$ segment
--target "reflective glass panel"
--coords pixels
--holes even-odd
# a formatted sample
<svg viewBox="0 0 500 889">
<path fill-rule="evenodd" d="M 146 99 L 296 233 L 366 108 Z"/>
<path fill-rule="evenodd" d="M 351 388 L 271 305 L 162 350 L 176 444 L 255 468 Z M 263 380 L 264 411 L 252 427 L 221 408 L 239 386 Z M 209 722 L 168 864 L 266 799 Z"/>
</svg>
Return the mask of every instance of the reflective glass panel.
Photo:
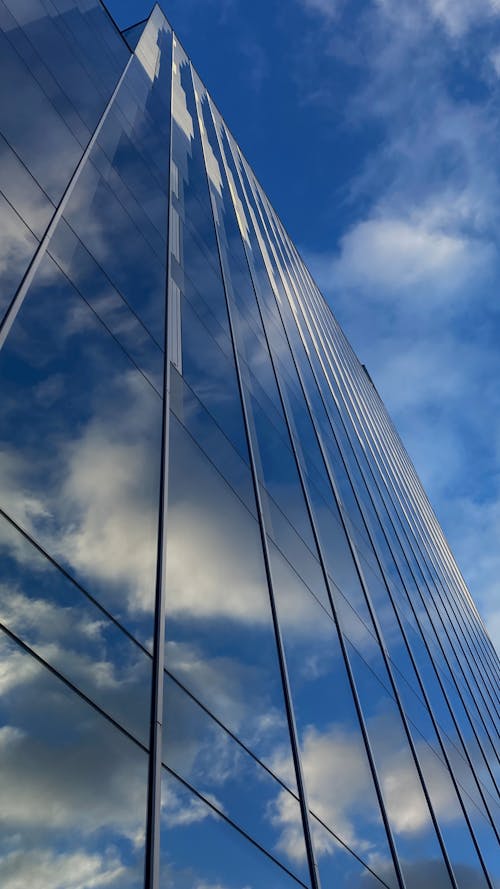
<svg viewBox="0 0 500 889">
<path fill-rule="evenodd" d="M 145 745 L 149 744 L 149 722 L 151 665 L 149 656 L 135 643 L 73 583 L 29 542 L 9 521 L 0 517 L 0 622 L 38 655 L 129 731 Z"/>
<path fill-rule="evenodd" d="M 212 808 L 173 776 L 165 772 L 162 787 L 162 836 L 161 883 L 162 889 L 192 889 L 196 887 L 223 887 L 229 889 L 272 887 L 276 889 L 289 889 L 300 884 L 274 861 L 239 833 Z"/>
<path fill-rule="evenodd" d="M 263 760 L 269 762 L 278 746 L 284 750 L 287 778 L 293 785 L 293 774 L 279 668 L 259 528 L 253 516 L 173 415 L 170 429 L 168 526 L 166 568 L 166 668 L 176 676 L 233 732 L 239 737 Z"/>
<path fill-rule="evenodd" d="M 143 886 L 144 848 L 147 778 L 147 757 L 141 749 L 80 698 L 0 630 L 2 693 L 0 707 L 0 783 L 2 789 L 0 855 L 0 878 L 3 886 L 35 886 L 46 889 L 59 885 L 74 889 L 84 886 L 116 886 L 139 889 Z"/>
<path fill-rule="evenodd" d="M 274 855 L 299 878 L 305 882 L 309 879 L 299 803 L 295 796 L 275 779 L 270 773 L 190 696 L 174 681 L 166 675 L 164 689 L 164 730 L 163 739 L 164 761 L 170 768 L 187 781 L 220 812 L 242 828 L 256 841 Z"/>
<path fill-rule="evenodd" d="M 0 354 L 1 402 L 1 438 L 0 505 L 144 642 L 151 639 L 155 587 L 161 427 L 161 399 L 48 256 L 38 272 Z"/>
<path fill-rule="evenodd" d="M 332 833 L 368 863 L 378 858 L 390 863 L 391 857 L 355 708 L 335 625 L 320 603 L 312 597 L 275 548 L 270 544 L 274 587 L 285 650 L 310 808 Z M 394 873 L 388 882 L 391 887 L 398 886 Z M 335 849 L 335 841 L 329 844 Z"/>
</svg>

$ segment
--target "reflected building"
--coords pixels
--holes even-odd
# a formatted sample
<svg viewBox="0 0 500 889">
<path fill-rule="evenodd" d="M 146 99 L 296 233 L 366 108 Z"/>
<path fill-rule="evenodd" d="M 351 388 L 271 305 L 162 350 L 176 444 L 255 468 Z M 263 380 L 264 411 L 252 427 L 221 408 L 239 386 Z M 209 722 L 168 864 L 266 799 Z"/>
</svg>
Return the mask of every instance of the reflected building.
<svg viewBox="0 0 500 889">
<path fill-rule="evenodd" d="M 498 659 L 406 452 L 363 365 L 353 351 L 158 5 L 143 23 L 121 34 L 99 0 L 1 0 L 0 248 L 0 534 L 1 562 L 0 883 L 4 889 L 36 885 L 37 889 L 321 889 L 492 889 L 500 884 L 498 845 Z"/>
</svg>

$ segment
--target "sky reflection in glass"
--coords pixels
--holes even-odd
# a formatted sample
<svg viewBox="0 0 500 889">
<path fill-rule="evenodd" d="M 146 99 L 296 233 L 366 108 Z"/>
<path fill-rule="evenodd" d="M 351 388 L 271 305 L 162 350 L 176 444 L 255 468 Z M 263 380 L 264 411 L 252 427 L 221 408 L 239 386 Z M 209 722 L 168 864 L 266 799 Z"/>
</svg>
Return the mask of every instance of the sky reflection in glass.
<svg viewBox="0 0 500 889">
<path fill-rule="evenodd" d="M 142 889 L 179 889 L 253 889 L 304 886 L 308 889 L 494 889 L 500 878 L 495 832 L 498 664 L 408 460 L 370 381 L 343 336 L 222 118 L 158 6 L 129 47 L 97 0 L 37 1 L 0 3 L 0 76 L 19 92 L 0 98 L 0 657 L 0 779 L 2 788 L 0 880 L 8 889 L 37 882 L 39 889 Z"/>
</svg>

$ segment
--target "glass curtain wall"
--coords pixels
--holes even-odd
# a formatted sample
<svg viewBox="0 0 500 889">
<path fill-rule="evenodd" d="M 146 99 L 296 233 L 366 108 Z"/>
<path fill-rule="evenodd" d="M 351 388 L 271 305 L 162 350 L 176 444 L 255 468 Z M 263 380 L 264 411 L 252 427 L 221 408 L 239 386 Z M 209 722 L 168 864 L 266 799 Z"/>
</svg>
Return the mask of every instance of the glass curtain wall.
<svg viewBox="0 0 500 889">
<path fill-rule="evenodd" d="M 494 889 L 500 885 L 498 838 L 499 661 L 401 441 L 364 366 L 360 364 L 216 107 L 158 5 L 147 20 L 121 34 L 100 0 L 0 0 L 0 103 L 0 761 L 0 883 L 8 889 L 35 884 L 41 889 L 294 889 Z"/>
</svg>

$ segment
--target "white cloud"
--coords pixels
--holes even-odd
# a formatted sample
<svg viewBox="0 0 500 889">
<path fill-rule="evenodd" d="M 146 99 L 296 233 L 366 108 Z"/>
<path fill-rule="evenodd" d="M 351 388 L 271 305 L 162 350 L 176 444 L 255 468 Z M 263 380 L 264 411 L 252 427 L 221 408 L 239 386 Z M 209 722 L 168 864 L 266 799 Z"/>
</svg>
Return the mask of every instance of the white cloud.
<svg viewBox="0 0 500 889">
<path fill-rule="evenodd" d="M 77 830 L 79 837 L 95 832 L 96 827 L 114 829 L 129 837 L 136 835 L 144 808 L 146 760 L 126 739 L 78 698 L 68 693 L 57 679 L 21 650 L 2 632 L 0 640 L 3 681 L 2 694 L 5 707 L 4 725 L 1 730 L 0 782 L 2 787 L 2 803 L 0 818 L 4 831 L 73 830 Z M 99 748 L 99 758 L 94 754 Z"/>
<path fill-rule="evenodd" d="M 484 272 L 492 258 L 490 246 L 475 239 L 433 228 L 423 223 L 416 223 L 411 220 L 393 217 L 376 217 L 357 224 L 341 238 L 338 257 L 322 263 L 323 269 L 319 266 L 320 275 L 330 291 L 340 288 L 364 289 L 366 298 L 381 302 L 406 299 L 408 290 L 413 290 L 414 299 L 419 299 L 427 306 L 448 297 L 469 283 L 474 275 Z"/>
<path fill-rule="evenodd" d="M 99 612 L 95 611 L 92 619 L 90 613 L 84 614 L 77 607 L 56 605 L 55 602 L 29 595 L 17 588 L 6 584 L 0 584 L 0 622 L 24 637 L 35 630 L 38 637 L 53 643 L 56 639 L 80 636 L 89 640 L 96 640 L 105 626 L 104 619 L 98 619 Z M 43 565 L 41 558 L 37 563 Z"/>
<path fill-rule="evenodd" d="M 404 28 L 411 23 L 412 27 L 417 30 L 419 35 L 424 33 L 438 39 L 440 30 L 442 35 L 453 42 L 457 42 L 467 37 L 470 31 L 476 27 L 491 24 L 500 14 L 500 5 L 499 0 L 444 0 L 417 0 L 413 3 L 408 0 L 377 0 L 377 7 L 379 15 L 395 22 L 399 11 Z"/>
<path fill-rule="evenodd" d="M 305 729 L 301 745 L 301 757 L 311 810 L 340 836 L 342 840 L 361 853 L 366 853 L 374 848 L 369 833 L 380 817 L 377 810 L 370 807 L 367 791 L 371 782 L 366 756 L 359 737 L 339 726 L 333 726 L 321 732 L 311 726 Z M 301 828 L 297 816 L 296 806 L 292 805 L 288 794 L 283 791 L 276 798 L 271 822 L 282 830 L 279 848 L 293 860 L 303 855 L 303 847 L 297 841 Z M 327 835 L 320 832 L 322 838 L 318 854 L 330 854 L 335 847 L 334 841 L 329 845 L 326 841 Z M 283 774 L 284 767 L 277 750 L 273 766 Z"/>
<path fill-rule="evenodd" d="M 98 889 L 108 886 L 132 887 L 137 876 L 144 835 L 147 777 L 146 756 L 78 698 L 70 694 L 58 680 L 17 648 L 4 633 L 0 635 L 3 675 L 15 675 L 17 682 L 2 683 L 3 724 L 0 730 L 0 783 L 2 790 L 0 856 L 0 883 L 10 889 L 27 886 L 55 889 Z M 37 669 L 24 669 L 33 664 Z"/>
<path fill-rule="evenodd" d="M 341 2 L 342 4 L 344 0 L 300 0 L 305 9 L 319 15 L 328 20 L 333 20 L 337 15 L 339 11 Z"/>
<path fill-rule="evenodd" d="M 498 47 L 489 53 L 489 59 L 496 75 L 500 78 L 500 47 Z"/>
<path fill-rule="evenodd" d="M 114 851 L 109 849 L 105 855 L 89 854 L 82 850 L 59 855 L 55 851 L 42 849 L 25 850 L 14 851 L 0 857 L 0 881 L 3 889 L 24 889 L 28 886 L 32 889 L 103 889 L 108 886 L 122 885 L 127 872 Z"/>
<path fill-rule="evenodd" d="M 75 520 L 67 526 L 58 545 L 55 540 L 53 552 L 69 561 L 77 571 L 126 590 L 130 610 L 147 611 L 152 608 L 156 553 L 156 517 L 151 505 L 150 495 L 157 468 L 158 455 L 148 454 L 143 443 L 122 437 L 122 430 L 111 431 L 111 425 L 94 422 L 69 449 L 67 467 L 68 474 L 62 493 L 68 510 L 74 510 Z"/>
<path fill-rule="evenodd" d="M 442 25 L 451 38 L 462 38 L 468 30 L 476 25 L 500 15 L 500 0 L 475 0 L 471 2 L 467 0 L 427 0 L 428 9 L 432 17 Z"/>
<path fill-rule="evenodd" d="M 5 694 L 19 686 L 23 686 L 26 682 L 31 680 L 37 676 L 42 668 L 34 658 L 27 658 L 19 651 L 12 651 L 9 655 L 0 659 L 0 693 Z M 4 743 L 12 737 L 9 734 L 1 736 Z"/>
<path fill-rule="evenodd" d="M 177 793 L 172 783 L 165 782 L 163 786 L 162 801 L 162 816 L 169 827 L 187 826 L 201 822 L 208 818 L 218 818 L 217 814 L 197 796 Z M 224 812 L 224 808 L 220 801 L 212 794 L 204 793 L 205 798 L 222 812 Z"/>
<path fill-rule="evenodd" d="M 301 740 L 301 756 L 309 802 L 312 811 L 344 841 L 366 859 L 376 861 L 382 852 L 380 843 L 384 832 L 364 748 L 359 735 L 338 723 L 320 731 L 312 726 L 306 727 Z M 396 725 L 392 732 L 390 713 L 369 720 L 369 734 L 376 753 L 376 759 L 383 794 L 393 829 L 402 836 L 419 837 L 429 826 L 429 810 L 405 741 Z M 434 809 L 442 825 L 462 818 L 457 799 L 445 767 L 424 741 L 416 744 L 425 779 L 430 789 Z M 292 860 L 300 861 L 304 853 L 299 841 L 301 826 L 297 811 L 286 792 L 280 792 L 270 810 L 271 823 L 280 831 L 278 848 Z M 336 842 L 318 827 L 316 839 L 318 857 L 335 854 Z M 275 760 L 279 765 L 280 753 L 276 751 Z"/>
<path fill-rule="evenodd" d="M 251 624 L 269 624 L 270 618 L 269 600 L 260 558 L 252 558 L 253 553 L 258 554 L 256 530 L 253 519 L 235 504 L 235 508 L 231 509 L 232 494 L 227 493 L 227 504 L 222 490 L 219 500 L 220 510 L 213 512 L 213 504 L 204 495 L 197 501 L 188 499 L 172 505 L 167 561 L 169 598 L 169 609 L 174 615 L 191 614 L 198 618 L 224 618 Z M 224 558 L 213 558 L 216 553 L 224 554 Z M 227 514 L 232 521 L 224 521 Z"/>
<path fill-rule="evenodd" d="M 15 453 L 13 447 L 4 446 L 0 453 L 0 486 L 2 507 L 56 557 L 71 567 L 76 574 L 90 579 L 106 589 L 109 604 L 128 607 L 129 614 L 135 615 L 151 611 L 153 607 L 156 561 L 156 539 L 159 467 L 160 402 L 150 392 L 135 372 L 131 371 L 110 380 L 105 394 L 94 392 L 91 416 L 87 421 L 59 436 L 51 461 L 43 450 L 32 460 L 28 449 Z M 10 539 L 13 549 L 20 561 L 29 556 L 21 539 L 15 533 Z"/>
</svg>

